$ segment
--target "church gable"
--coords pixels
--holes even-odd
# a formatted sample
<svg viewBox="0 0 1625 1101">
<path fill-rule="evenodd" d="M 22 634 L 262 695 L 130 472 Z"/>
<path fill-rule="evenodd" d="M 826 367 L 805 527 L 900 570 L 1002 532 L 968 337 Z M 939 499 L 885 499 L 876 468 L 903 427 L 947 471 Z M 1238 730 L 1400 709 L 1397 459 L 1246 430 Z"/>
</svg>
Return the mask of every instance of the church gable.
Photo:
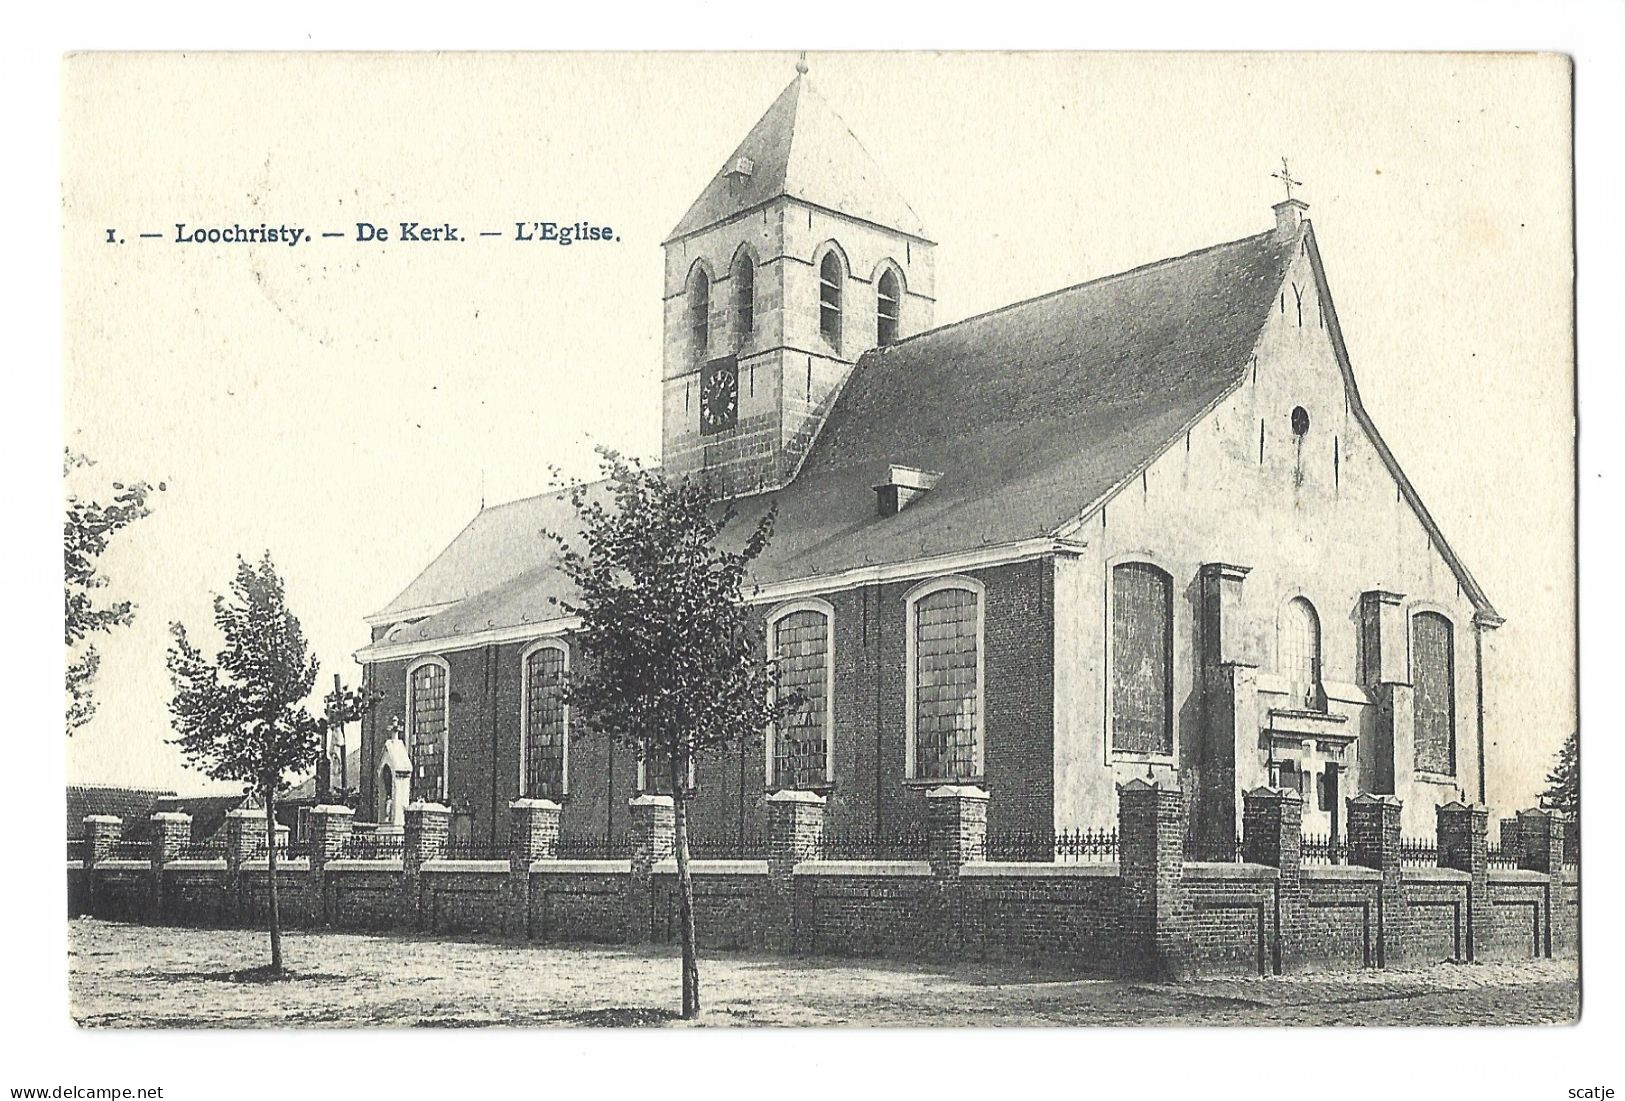
<svg viewBox="0 0 1625 1101">
<path fill-rule="evenodd" d="M 1143 455 L 1141 463 L 1063 531 L 1083 539 L 1109 521 L 1115 503 L 1124 520 L 1163 483 L 1163 494 L 1219 495 L 1226 510 L 1261 518 L 1281 515 L 1283 520 L 1336 531 L 1335 517 L 1353 510 L 1362 515 L 1373 533 L 1406 533 L 1407 544 L 1386 557 L 1389 564 L 1413 558 L 1419 548 L 1434 569 L 1486 619 L 1500 621 L 1486 595 L 1445 539 L 1361 403 L 1311 225 L 1294 223 L 1276 231 L 1286 243 L 1283 270 L 1246 366 L 1225 395 L 1180 432 Z M 1316 559 L 1327 547 L 1305 548 L 1303 571 L 1314 572 Z M 1225 554 L 1222 537 L 1210 550 L 1219 560 L 1242 560 L 1235 553 Z"/>
</svg>

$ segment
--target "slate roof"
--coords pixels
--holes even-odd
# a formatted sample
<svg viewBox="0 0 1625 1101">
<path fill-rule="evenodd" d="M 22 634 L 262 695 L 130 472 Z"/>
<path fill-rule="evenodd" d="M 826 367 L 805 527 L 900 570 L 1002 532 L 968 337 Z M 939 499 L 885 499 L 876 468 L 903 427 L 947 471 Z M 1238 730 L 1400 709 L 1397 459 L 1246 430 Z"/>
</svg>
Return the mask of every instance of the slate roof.
<svg viewBox="0 0 1625 1101">
<path fill-rule="evenodd" d="M 68 786 L 66 790 L 66 835 L 70 840 L 83 837 L 83 818 L 90 815 L 113 815 L 122 819 L 126 836 L 144 836 L 144 832 L 149 826 L 149 818 L 161 797 L 172 795 L 171 791 L 111 786 Z"/>
<path fill-rule="evenodd" d="M 774 536 L 754 578 L 764 584 L 931 557 L 1050 535 L 1101 502 L 1175 440 L 1233 385 L 1240 382 L 1298 240 L 1268 232 L 1077 285 L 926 332 L 861 357 L 794 481 L 781 490 L 734 502 L 743 528 L 776 502 L 779 512 Z M 462 591 L 466 599 L 415 624 L 395 628 L 381 643 L 443 639 L 556 618 L 561 612 L 548 598 L 570 595 L 539 529 L 574 530 L 567 500 L 557 493 L 485 510 L 389 609 L 408 609 Z M 894 517 L 878 517 L 872 487 L 893 463 L 942 472 L 934 488 Z"/>
<path fill-rule="evenodd" d="M 556 575 L 554 546 L 539 536 L 543 530 L 555 530 L 566 534 L 576 529 L 576 517 L 566 489 L 482 509 L 457 537 L 396 598 L 370 618 L 378 621 L 397 620 L 426 609 L 440 608 L 473 597 L 528 573 L 538 579 Z M 596 492 L 603 483 L 596 483 L 588 492 Z"/>
<path fill-rule="evenodd" d="M 701 193 L 669 235 L 668 242 L 720 222 L 779 197 L 787 196 L 926 239 L 919 216 L 894 188 L 852 132 L 803 75 L 799 75 L 780 94 Z M 749 158 L 753 167 L 749 176 L 730 178 L 729 171 L 742 156 Z"/>
<path fill-rule="evenodd" d="M 1242 378 L 1297 241 L 1269 232 L 1087 282 L 929 331 L 861 357 L 794 482 L 772 497 L 780 507 L 776 535 L 759 565 L 764 580 L 790 579 L 957 552 L 1053 534 L 1135 475 Z M 893 517 L 878 518 L 872 488 L 894 463 L 942 473 L 934 488 Z"/>
</svg>

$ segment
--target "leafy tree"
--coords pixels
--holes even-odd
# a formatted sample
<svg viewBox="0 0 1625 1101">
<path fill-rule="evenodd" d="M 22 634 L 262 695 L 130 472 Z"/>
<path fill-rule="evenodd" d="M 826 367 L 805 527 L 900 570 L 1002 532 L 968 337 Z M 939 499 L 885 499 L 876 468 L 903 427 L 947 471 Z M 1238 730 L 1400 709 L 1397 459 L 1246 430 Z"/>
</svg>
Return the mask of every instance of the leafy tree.
<svg viewBox="0 0 1625 1101">
<path fill-rule="evenodd" d="M 359 719 L 362 702 L 357 694 L 340 700 L 326 716 L 314 718 L 304 706 L 316 678 L 318 663 L 308 652 L 299 621 L 286 606 L 283 584 L 268 553 L 256 565 L 239 558 L 229 596 L 215 596 L 213 622 L 224 643 L 213 662 L 206 658 L 179 622 L 170 624 L 174 642 L 166 657 L 174 694 L 169 707 L 178 736 L 175 740 L 192 765 L 215 779 L 239 782 L 264 805 L 269 871 L 267 882 L 272 974 L 283 973 L 277 877 L 276 796 L 288 787 L 288 774 L 306 771 L 315 763 L 329 722 Z"/>
<path fill-rule="evenodd" d="M 1547 777 L 1548 786 L 1540 799 L 1542 807 L 1549 811 L 1558 811 L 1572 815 L 1575 822 L 1579 822 L 1580 800 L 1580 769 L 1577 730 L 1571 732 L 1560 749 L 1552 772 Z"/>
<path fill-rule="evenodd" d="M 68 494 L 64 530 L 65 612 L 65 641 L 70 652 L 90 634 L 129 624 L 133 620 L 134 606 L 127 600 L 98 605 L 96 591 L 108 585 L 108 578 L 97 570 L 97 560 L 117 532 L 151 513 L 147 501 L 154 488 L 145 482 L 129 484 L 114 482 L 112 502 L 105 504 Z M 101 658 L 94 645 L 86 643 L 76 658 L 69 659 L 65 678 L 67 731 L 70 735 L 92 717 L 96 709 L 92 689 Z M 65 479 L 74 469 L 94 465 L 90 459 L 64 448 L 63 472 Z M 161 481 L 156 487 L 161 493 L 166 487 Z"/>
<path fill-rule="evenodd" d="M 695 481 L 672 481 L 607 449 L 600 449 L 601 466 L 608 480 L 608 501 L 578 483 L 570 487 L 570 499 L 581 525 L 581 549 L 558 533 L 549 533 L 561 550 L 561 568 L 577 589 L 577 598 L 556 603 L 582 620 L 580 646 L 588 660 L 578 664 L 564 693 L 574 718 L 588 733 L 610 737 L 633 749 L 652 777 L 664 772 L 674 803 L 682 951 L 682 1016 L 697 1016 L 700 1004 L 688 838 L 689 769 L 693 760 L 758 736 L 770 722 L 802 705 L 800 693 L 778 691 L 776 668 L 765 657 L 758 620 L 743 596 L 749 566 L 769 544 L 774 514 L 766 514 L 735 550 L 719 544 L 735 513 L 719 506 L 708 488 Z"/>
</svg>

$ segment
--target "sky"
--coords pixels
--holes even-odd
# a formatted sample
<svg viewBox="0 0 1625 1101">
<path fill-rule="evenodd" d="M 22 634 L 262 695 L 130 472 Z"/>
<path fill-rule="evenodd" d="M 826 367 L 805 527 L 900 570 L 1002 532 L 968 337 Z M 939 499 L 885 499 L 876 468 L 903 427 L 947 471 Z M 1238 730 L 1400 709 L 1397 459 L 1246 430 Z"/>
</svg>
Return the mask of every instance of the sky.
<svg viewBox="0 0 1625 1101">
<path fill-rule="evenodd" d="M 555 465 L 567 476 L 591 474 L 596 443 L 651 457 L 659 452 L 661 239 L 794 72 L 794 54 L 82 56 L 63 65 L 65 442 L 97 460 L 87 478 L 165 480 L 153 514 L 119 538 L 104 560 L 112 597 L 136 602 L 136 624 L 101 640 L 100 715 L 67 742 L 69 780 L 210 791 L 168 745 L 167 623 L 202 628 L 239 555 L 273 554 L 327 681 L 359 674 L 350 655 L 368 639 L 362 617 L 384 605 L 487 504 L 544 491 Z M 811 79 L 918 212 L 937 245 L 938 323 L 1270 227 L 1282 156 L 1302 183 L 1365 404 L 1445 533 L 1508 620 L 1496 641 L 1500 744 L 1492 745 L 1490 802 L 1503 810 L 1530 803 L 1574 718 L 1574 515 L 1570 169 L 1567 62 L 1537 55 L 982 55 L 812 54 Z M 175 245 L 175 226 L 269 225 L 352 232 L 358 220 L 502 229 L 533 219 L 610 225 L 621 240 L 602 245 L 311 242 L 303 245 Z"/>
</svg>

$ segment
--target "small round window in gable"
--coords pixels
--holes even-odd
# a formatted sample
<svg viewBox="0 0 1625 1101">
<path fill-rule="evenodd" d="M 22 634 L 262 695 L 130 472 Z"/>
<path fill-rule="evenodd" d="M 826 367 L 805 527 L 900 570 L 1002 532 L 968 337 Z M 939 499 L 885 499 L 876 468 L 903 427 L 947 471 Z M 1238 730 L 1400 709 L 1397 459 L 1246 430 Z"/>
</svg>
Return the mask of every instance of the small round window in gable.
<svg viewBox="0 0 1625 1101">
<path fill-rule="evenodd" d="M 1309 426 L 1309 416 L 1305 408 L 1298 406 L 1293 409 L 1289 419 L 1294 436 L 1295 450 L 1296 451 L 1294 476 L 1293 480 L 1296 487 L 1302 487 L 1305 481 L 1304 460 L 1304 443 Z"/>
</svg>

